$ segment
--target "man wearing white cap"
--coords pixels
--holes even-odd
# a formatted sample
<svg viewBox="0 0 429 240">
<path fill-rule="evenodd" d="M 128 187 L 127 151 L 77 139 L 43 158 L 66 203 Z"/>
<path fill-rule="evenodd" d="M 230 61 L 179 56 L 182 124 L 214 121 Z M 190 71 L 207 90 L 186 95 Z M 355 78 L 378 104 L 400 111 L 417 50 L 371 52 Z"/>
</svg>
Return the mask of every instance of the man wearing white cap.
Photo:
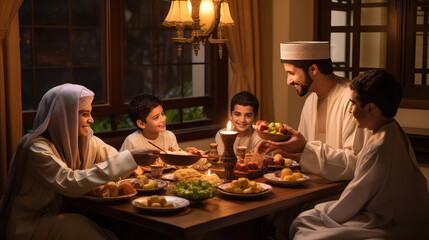
<svg viewBox="0 0 429 240">
<path fill-rule="evenodd" d="M 306 172 L 310 172 L 324 177 L 331 180 L 348 180 L 353 179 L 357 156 L 362 147 L 367 135 L 362 129 L 358 129 L 352 115 L 349 111 L 350 107 L 348 79 L 334 75 L 329 50 L 329 43 L 321 41 L 300 41 L 298 42 L 280 43 L 281 55 L 281 60 L 288 75 L 287 84 L 295 87 L 299 96 L 303 96 L 310 93 L 305 102 L 301 115 L 298 132 L 285 124 L 285 128 L 293 134 L 292 138 L 285 142 L 275 142 L 269 141 L 261 143 L 257 152 L 263 151 L 266 153 L 280 150 L 284 156 L 290 157 L 300 162 L 301 169 Z"/>
</svg>

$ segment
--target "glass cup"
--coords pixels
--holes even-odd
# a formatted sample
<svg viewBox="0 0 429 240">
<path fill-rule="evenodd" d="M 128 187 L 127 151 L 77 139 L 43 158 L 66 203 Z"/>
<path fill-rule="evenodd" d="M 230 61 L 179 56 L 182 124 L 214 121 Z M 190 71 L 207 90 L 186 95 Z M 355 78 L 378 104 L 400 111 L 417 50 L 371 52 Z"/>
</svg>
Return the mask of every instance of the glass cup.
<svg viewBox="0 0 429 240">
<path fill-rule="evenodd" d="M 151 165 L 151 174 L 153 178 L 160 178 L 162 176 L 163 170 L 163 166 L 159 165 Z"/>
</svg>

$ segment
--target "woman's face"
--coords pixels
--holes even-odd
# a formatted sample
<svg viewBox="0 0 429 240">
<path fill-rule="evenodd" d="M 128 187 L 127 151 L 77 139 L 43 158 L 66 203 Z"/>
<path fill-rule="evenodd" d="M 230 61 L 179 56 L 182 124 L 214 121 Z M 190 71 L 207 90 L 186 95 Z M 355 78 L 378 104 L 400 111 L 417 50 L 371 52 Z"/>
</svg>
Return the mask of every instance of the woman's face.
<svg viewBox="0 0 429 240">
<path fill-rule="evenodd" d="M 88 107 L 84 108 L 79 111 L 79 137 L 83 137 L 88 136 L 89 128 L 90 128 L 90 124 L 94 122 L 94 121 L 91 115 L 92 107 L 90 104 Z"/>
</svg>

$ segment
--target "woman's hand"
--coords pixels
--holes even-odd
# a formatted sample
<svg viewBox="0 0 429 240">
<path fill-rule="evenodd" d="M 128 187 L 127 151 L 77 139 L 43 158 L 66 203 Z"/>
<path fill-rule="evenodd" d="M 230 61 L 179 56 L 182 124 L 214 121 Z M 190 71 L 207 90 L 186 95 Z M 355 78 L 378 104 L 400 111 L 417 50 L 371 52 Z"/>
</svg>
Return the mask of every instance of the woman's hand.
<svg viewBox="0 0 429 240">
<path fill-rule="evenodd" d="M 142 165 L 144 166 L 153 164 L 155 161 L 159 156 L 160 151 L 158 150 L 152 150 L 144 147 L 140 147 L 138 148 L 132 149 L 130 152 L 134 158 L 134 159 L 138 165 Z"/>
</svg>

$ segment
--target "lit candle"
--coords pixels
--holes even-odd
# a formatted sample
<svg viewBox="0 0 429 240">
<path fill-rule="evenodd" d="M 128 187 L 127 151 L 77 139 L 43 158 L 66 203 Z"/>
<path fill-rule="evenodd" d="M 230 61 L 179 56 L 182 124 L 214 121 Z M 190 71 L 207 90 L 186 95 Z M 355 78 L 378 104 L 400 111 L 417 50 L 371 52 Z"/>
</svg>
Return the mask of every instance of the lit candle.
<svg viewBox="0 0 429 240">
<path fill-rule="evenodd" d="M 237 134 L 239 132 L 235 131 L 230 130 L 232 129 L 232 126 L 231 121 L 228 121 L 227 127 L 227 131 L 222 131 L 219 133 L 229 135 Z"/>
<path fill-rule="evenodd" d="M 207 173 L 208 176 L 212 175 L 211 174 L 210 168 Z"/>
</svg>

